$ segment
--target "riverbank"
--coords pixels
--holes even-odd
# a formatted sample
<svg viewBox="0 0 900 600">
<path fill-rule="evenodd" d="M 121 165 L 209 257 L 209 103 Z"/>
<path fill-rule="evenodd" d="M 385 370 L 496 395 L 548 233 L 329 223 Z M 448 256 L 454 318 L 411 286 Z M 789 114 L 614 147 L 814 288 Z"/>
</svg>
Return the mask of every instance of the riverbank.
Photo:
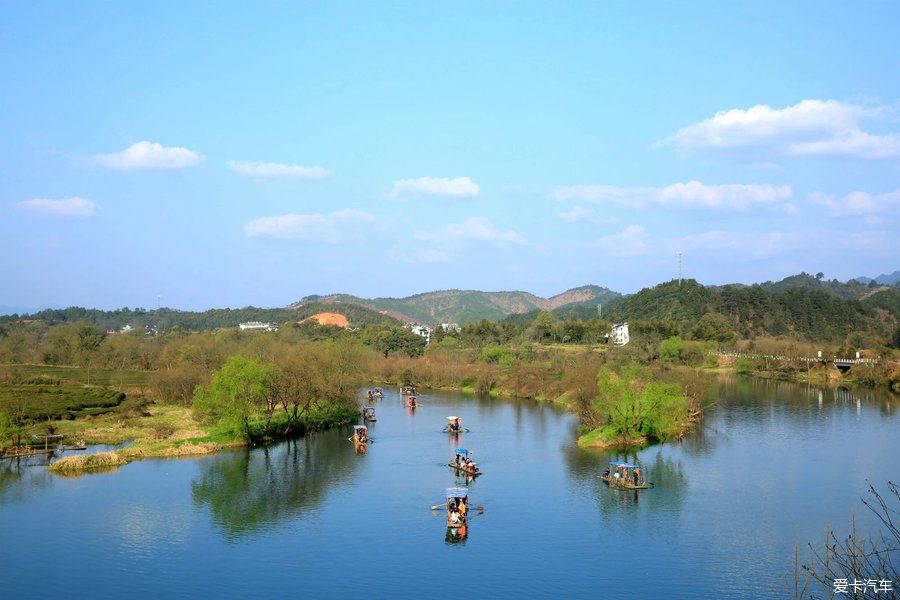
<svg viewBox="0 0 900 600">
<path fill-rule="evenodd" d="M 254 441 L 246 440 L 224 430 L 206 426 L 196 420 L 190 407 L 159 405 L 149 403 L 127 412 L 112 412 L 101 415 L 34 423 L 23 428 L 22 436 L 25 440 L 32 434 L 44 435 L 49 430 L 81 445 L 122 446 L 110 452 L 122 460 L 121 464 L 146 458 L 176 458 L 212 454 L 224 449 L 267 444 L 311 432 L 344 425 L 355 420 L 357 413 L 350 410 L 311 414 L 299 433 L 283 436 L 271 435 Z M 71 462 L 63 471 L 91 470 L 93 464 Z M 93 455 L 69 455 L 73 457 Z"/>
<path fill-rule="evenodd" d="M 889 361 L 876 367 L 861 365 L 852 368 L 846 373 L 831 365 L 808 368 L 794 368 L 790 365 L 779 368 L 768 368 L 732 360 L 720 360 L 717 365 L 712 367 L 706 366 L 698 368 L 704 372 L 712 374 L 730 374 L 813 385 L 823 387 L 860 387 L 876 389 L 886 389 L 894 393 L 900 393 L 900 365 L 895 361 Z"/>
</svg>

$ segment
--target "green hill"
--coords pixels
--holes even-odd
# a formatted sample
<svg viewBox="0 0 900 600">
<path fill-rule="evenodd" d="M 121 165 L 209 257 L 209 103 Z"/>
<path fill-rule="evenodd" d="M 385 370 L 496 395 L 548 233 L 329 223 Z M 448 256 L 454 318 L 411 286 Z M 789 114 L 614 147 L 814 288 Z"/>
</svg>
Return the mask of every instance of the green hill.
<svg viewBox="0 0 900 600">
<path fill-rule="evenodd" d="M 676 280 L 664 283 L 651 288 L 646 288 L 618 302 L 609 312 L 607 318 L 614 321 L 635 320 L 651 320 L 675 322 L 683 327 L 691 327 L 704 314 L 715 310 L 719 302 L 719 295 L 714 289 L 702 285 L 691 278 L 680 283 Z"/>
<path fill-rule="evenodd" d="M 799 274 L 787 277 L 777 282 L 768 281 L 758 285 L 771 292 L 784 292 L 793 288 L 804 288 L 822 291 L 836 297 L 848 300 L 853 299 L 860 299 L 869 294 L 878 287 L 879 283 L 863 283 L 857 280 L 852 280 L 845 282 L 841 282 L 835 279 L 829 280 L 821 279 L 806 273 Z"/>
<path fill-rule="evenodd" d="M 773 289 L 771 285 L 728 285 L 717 288 L 704 287 L 693 280 L 685 280 L 680 287 L 677 281 L 667 282 L 625 298 L 610 310 L 608 318 L 618 321 L 624 320 L 663 321 L 675 323 L 684 331 L 692 329 L 705 313 L 718 313 L 725 316 L 735 332 L 743 337 L 761 335 L 793 335 L 812 340 L 840 340 L 850 332 L 875 328 L 875 307 L 889 311 L 896 310 L 897 299 L 893 296 L 877 294 L 867 303 L 854 299 L 844 299 L 817 286 L 799 285 Z"/>
</svg>

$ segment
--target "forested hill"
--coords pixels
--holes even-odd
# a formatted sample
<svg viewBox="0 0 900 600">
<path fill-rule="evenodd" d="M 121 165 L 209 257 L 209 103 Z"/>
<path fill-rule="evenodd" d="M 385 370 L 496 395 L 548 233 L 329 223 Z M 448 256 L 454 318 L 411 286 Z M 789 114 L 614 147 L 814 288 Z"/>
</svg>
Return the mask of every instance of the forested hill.
<svg viewBox="0 0 900 600">
<path fill-rule="evenodd" d="M 861 299 L 885 287 L 891 287 L 871 279 L 864 283 L 857 279 L 841 282 L 835 279 L 827 280 L 821 272 L 815 276 L 806 273 L 802 273 L 797 275 L 791 276 L 776 282 L 768 281 L 758 285 L 769 291 L 774 292 L 784 292 L 792 288 L 803 288 L 819 290 L 833 296 L 845 299 Z"/>
<path fill-rule="evenodd" d="M 385 312 L 403 321 L 430 324 L 449 322 L 464 324 L 483 320 L 499 320 L 511 314 L 522 314 L 538 310 L 552 310 L 564 307 L 584 307 L 590 312 L 596 311 L 597 304 L 610 302 L 622 297 L 619 293 L 597 286 L 584 286 L 571 289 L 550 298 L 542 298 L 528 292 L 514 291 L 488 292 L 469 290 L 448 290 L 424 293 L 402 298 L 379 298 L 367 299 L 345 294 L 337 294 L 325 296 L 309 296 L 296 303 L 294 307 L 301 307 L 311 302 L 323 303 L 333 306 L 349 302 Z"/>
<path fill-rule="evenodd" d="M 238 326 L 241 322 L 258 321 L 276 324 L 299 321 L 321 312 L 339 313 L 346 316 L 351 326 L 375 323 L 399 323 L 392 317 L 366 307 L 348 303 L 323 305 L 318 303 L 307 303 L 295 308 L 264 308 L 248 307 L 237 309 L 213 309 L 201 312 L 183 311 L 166 308 L 151 310 L 126 308 L 110 311 L 72 307 L 64 309 L 49 309 L 32 314 L 5 316 L 0 317 L 0 323 L 22 320 L 41 321 L 50 325 L 69 322 L 88 321 L 107 329 L 119 329 L 127 324 L 135 328 L 152 327 L 165 332 L 176 326 L 188 331 L 199 331 Z"/>
<path fill-rule="evenodd" d="M 891 335 L 900 317 L 900 290 L 893 288 L 874 290 L 861 300 L 845 299 L 827 291 L 804 286 L 787 287 L 782 291 L 769 285 L 729 285 L 716 288 L 702 286 L 693 280 L 684 280 L 681 284 L 676 280 L 645 289 L 620 301 L 603 316 L 613 320 L 668 321 L 684 332 L 694 328 L 709 313 L 723 316 L 717 320 L 742 337 L 765 335 L 792 335 L 813 340 L 838 340 L 853 332 L 869 332 L 883 338 Z"/>
</svg>

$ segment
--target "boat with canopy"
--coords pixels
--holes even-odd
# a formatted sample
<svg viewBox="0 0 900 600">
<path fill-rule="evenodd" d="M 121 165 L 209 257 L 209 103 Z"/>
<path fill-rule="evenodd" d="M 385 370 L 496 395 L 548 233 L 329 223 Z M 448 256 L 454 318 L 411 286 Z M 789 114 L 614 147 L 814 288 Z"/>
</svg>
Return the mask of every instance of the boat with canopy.
<svg viewBox="0 0 900 600">
<path fill-rule="evenodd" d="M 605 482 L 611 487 L 626 489 L 646 489 L 651 486 L 645 481 L 643 471 L 640 465 L 618 460 L 610 462 L 601 478 Z"/>
<path fill-rule="evenodd" d="M 362 446 L 367 444 L 369 440 L 367 434 L 367 430 L 366 426 L 362 425 L 355 425 L 353 435 L 349 439 L 356 446 Z"/>
<path fill-rule="evenodd" d="M 446 516 L 447 526 L 453 528 L 465 526 L 467 522 L 468 506 L 468 489 L 461 487 L 451 487 L 446 490 L 447 505 Z"/>
<path fill-rule="evenodd" d="M 448 464 L 448 466 L 459 472 L 467 474 L 474 477 L 482 474 L 475 462 L 470 459 L 470 453 L 468 449 L 464 448 L 456 448 L 454 451 L 455 455 L 453 461 Z"/>
<path fill-rule="evenodd" d="M 452 433 L 460 433 L 464 430 L 461 424 L 461 418 L 454 416 L 447 416 L 448 423 L 443 430 Z"/>
</svg>

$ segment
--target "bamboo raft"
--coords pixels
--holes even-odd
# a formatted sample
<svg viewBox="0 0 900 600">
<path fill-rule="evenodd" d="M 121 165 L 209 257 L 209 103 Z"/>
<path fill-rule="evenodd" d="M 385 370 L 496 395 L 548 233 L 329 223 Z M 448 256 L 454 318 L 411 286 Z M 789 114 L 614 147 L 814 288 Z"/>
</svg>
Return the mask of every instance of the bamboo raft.
<svg viewBox="0 0 900 600">
<path fill-rule="evenodd" d="M 636 490 L 641 489 L 649 489 L 650 486 L 645 482 L 636 485 L 632 482 L 621 481 L 621 478 L 615 478 L 607 476 L 601 476 L 601 479 L 608 484 L 611 488 L 626 489 L 632 489 Z"/>
<path fill-rule="evenodd" d="M 466 524 L 466 517 L 460 516 L 458 522 L 452 522 L 448 515 L 446 520 L 447 526 L 455 528 L 465 526 Z"/>
<path fill-rule="evenodd" d="M 477 476 L 482 474 L 482 472 L 476 468 L 474 469 L 470 469 L 466 467 L 453 463 L 449 463 L 448 466 L 453 469 L 473 476 Z"/>
</svg>

